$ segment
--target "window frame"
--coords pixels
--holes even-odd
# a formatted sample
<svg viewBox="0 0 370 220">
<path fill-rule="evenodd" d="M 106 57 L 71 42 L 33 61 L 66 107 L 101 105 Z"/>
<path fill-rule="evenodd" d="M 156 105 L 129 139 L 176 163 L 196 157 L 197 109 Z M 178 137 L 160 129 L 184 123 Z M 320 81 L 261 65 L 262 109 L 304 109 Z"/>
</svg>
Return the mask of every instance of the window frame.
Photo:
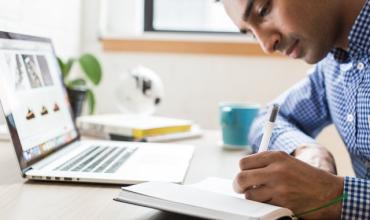
<svg viewBox="0 0 370 220">
<path fill-rule="evenodd" d="M 209 31 L 189 30 L 173 30 L 159 29 L 155 29 L 153 25 L 154 21 L 154 1 L 156 0 L 144 0 L 144 32 L 148 32 L 167 33 L 174 33 L 195 34 L 208 34 L 223 35 L 227 35 L 234 36 L 243 35 L 239 32 L 223 31 Z"/>
</svg>

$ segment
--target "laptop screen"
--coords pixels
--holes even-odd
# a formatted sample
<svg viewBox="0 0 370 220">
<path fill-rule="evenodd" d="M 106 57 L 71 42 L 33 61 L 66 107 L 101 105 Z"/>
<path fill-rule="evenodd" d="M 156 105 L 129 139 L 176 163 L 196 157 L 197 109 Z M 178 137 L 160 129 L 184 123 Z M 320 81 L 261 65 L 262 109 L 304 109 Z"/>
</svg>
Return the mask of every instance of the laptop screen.
<svg viewBox="0 0 370 220">
<path fill-rule="evenodd" d="M 16 152 L 22 169 L 26 168 L 34 162 L 46 155 L 71 142 L 78 137 L 76 129 L 71 116 L 70 106 L 68 100 L 61 77 L 61 73 L 54 52 L 51 42 L 47 39 L 31 37 L 27 40 L 27 36 L 6 33 L 5 37 L 0 35 L 0 99 Z"/>
</svg>

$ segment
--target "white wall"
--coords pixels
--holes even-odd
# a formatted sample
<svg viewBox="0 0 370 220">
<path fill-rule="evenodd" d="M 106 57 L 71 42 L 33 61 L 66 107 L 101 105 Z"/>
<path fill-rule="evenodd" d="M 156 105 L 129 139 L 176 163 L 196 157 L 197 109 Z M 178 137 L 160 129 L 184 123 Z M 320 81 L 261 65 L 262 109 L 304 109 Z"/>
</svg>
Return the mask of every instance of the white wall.
<svg viewBox="0 0 370 220">
<path fill-rule="evenodd" d="M 95 53 L 101 60 L 103 64 L 104 76 L 101 86 L 95 89 L 97 97 L 97 113 L 118 112 L 115 102 L 113 92 L 120 74 L 137 65 L 144 65 L 156 71 L 164 82 L 166 93 L 163 104 L 159 109 L 158 114 L 190 119 L 198 123 L 204 128 L 218 128 L 218 103 L 222 101 L 230 101 L 257 102 L 263 105 L 303 78 L 310 66 L 302 62 L 287 59 L 247 57 L 168 54 L 118 53 L 107 53 L 102 50 L 99 42 L 98 23 L 98 16 L 100 8 L 99 0 L 83 0 L 83 17 L 82 50 Z M 348 156 L 344 147 L 333 126 L 331 126 L 320 135 L 319 142 L 326 146 L 336 155 L 339 162 L 338 169 L 342 175 L 354 175 L 349 163 Z M 119 24 L 114 24 L 115 28 L 119 28 Z M 128 17 L 120 19 L 131 19 Z"/>
<path fill-rule="evenodd" d="M 5 31 L 17 32 L 27 34 L 37 35 L 51 38 L 54 43 L 58 54 L 64 57 L 72 56 L 78 54 L 80 50 L 80 42 L 81 0 L 14 0 L 0 0 L 0 30 Z"/>
</svg>

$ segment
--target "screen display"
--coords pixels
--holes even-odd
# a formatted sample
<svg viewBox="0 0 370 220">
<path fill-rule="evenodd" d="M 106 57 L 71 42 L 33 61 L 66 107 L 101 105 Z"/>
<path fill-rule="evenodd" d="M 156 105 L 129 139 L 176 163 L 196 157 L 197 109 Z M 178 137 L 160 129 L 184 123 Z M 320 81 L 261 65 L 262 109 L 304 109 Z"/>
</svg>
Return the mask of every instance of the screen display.
<svg viewBox="0 0 370 220">
<path fill-rule="evenodd" d="M 0 38 L 0 99 L 18 157 L 21 163 L 21 167 L 38 158 L 75 139 L 78 135 L 72 120 L 68 98 L 63 85 L 59 68 L 51 43 Z"/>
</svg>

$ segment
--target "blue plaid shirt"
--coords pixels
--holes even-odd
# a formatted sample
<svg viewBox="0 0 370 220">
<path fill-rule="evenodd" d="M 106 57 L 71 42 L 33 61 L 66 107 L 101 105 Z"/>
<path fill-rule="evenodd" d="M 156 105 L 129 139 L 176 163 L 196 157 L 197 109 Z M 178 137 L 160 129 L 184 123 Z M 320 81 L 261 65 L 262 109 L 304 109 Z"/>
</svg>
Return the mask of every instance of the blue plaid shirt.
<svg viewBox="0 0 370 220">
<path fill-rule="evenodd" d="M 370 0 L 367 0 L 351 31 L 349 38 L 349 50 L 334 49 L 327 57 L 317 64 L 305 79 L 293 87 L 275 101 L 281 105 L 280 113 L 269 146 L 271 150 L 282 150 L 290 153 L 301 144 L 317 144 L 314 139 L 327 125 L 334 123 L 350 154 L 356 177 L 345 177 L 344 184 L 344 191 L 349 195 L 348 199 L 342 202 L 342 219 L 370 219 L 370 58 Z M 264 123 L 264 116 L 267 110 L 262 110 L 253 125 L 248 139 L 256 152 L 262 137 L 262 127 Z"/>
</svg>

